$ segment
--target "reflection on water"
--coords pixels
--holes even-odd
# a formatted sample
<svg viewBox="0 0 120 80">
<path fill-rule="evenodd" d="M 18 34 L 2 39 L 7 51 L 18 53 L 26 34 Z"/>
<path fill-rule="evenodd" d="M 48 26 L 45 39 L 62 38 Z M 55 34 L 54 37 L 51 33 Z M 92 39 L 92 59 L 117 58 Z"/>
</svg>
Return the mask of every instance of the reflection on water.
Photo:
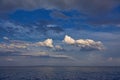
<svg viewBox="0 0 120 80">
<path fill-rule="evenodd" d="M 0 80 L 120 80 L 120 67 L 0 67 Z"/>
</svg>

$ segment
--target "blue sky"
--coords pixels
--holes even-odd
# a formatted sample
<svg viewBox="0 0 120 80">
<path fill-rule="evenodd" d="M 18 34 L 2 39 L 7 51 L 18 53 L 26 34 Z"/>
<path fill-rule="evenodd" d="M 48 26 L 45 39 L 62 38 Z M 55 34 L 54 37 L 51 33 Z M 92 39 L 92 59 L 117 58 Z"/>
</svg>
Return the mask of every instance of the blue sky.
<svg viewBox="0 0 120 80">
<path fill-rule="evenodd" d="M 11 0 L 1 0 L 0 3 L 0 66 L 26 66 L 33 65 L 31 66 L 40 65 L 57 65 L 84 66 L 120 66 L 120 42 L 119 44 L 120 38 L 120 1 L 118 0 L 62 0 L 51 0 L 53 1 L 45 0 L 15 0 L 17 1 Z"/>
</svg>

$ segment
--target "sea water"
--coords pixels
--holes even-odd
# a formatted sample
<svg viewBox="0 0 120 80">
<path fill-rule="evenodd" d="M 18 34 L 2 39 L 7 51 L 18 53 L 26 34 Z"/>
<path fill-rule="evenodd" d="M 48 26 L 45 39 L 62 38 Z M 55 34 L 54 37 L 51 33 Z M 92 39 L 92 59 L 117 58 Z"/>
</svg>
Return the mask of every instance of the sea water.
<svg viewBox="0 0 120 80">
<path fill-rule="evenodd" d="M 64 67 L 60 66 L 62 67 L 54 66 L 40 66 L 32 67 L 28 66 L 24 67 L 11 67 L 7 66 L 9 67 L 0 67 L 0 80 L 120 80 L 120 67 L 72 67 L 68 66 Z"/>
</svg>

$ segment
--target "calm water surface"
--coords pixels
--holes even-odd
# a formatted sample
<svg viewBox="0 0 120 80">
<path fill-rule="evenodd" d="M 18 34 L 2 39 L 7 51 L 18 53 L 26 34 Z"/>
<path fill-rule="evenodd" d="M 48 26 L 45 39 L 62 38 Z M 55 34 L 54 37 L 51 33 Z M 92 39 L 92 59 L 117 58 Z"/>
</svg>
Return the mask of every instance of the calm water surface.
<svg viewBox="0 0 120 80">
<path fill-rule="evenodd" d="M 120 80 L 120 67 L 0 67 L 0 80 Z"/>
</svg>

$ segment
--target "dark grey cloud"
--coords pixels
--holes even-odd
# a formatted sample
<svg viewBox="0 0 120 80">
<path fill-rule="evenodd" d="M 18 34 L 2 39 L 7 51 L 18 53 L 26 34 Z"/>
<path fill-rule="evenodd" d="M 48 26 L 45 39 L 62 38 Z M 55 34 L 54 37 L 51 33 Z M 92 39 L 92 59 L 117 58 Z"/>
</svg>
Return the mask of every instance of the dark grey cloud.
<svg viewBox="0 0 120 80">
<path fill-rule="evenodd" d="M 114 8 L 118 6 L 120 3 L 120 1 L 118 0 L 0 0 L 0 11 L 3 12 L 9 11 L 17 9 L 29 9 L 27 10 L 34 9 L 44 8 L 47 9 L 65 9 L 63 10 L 67 9 L 65 10 L 72 9 L 77 9 L 84 12 L 85 13 L 91 13 L 98 14 L 105 13 L 110 11 Z"/>
<path fill-rule="evenodd" d="M 6 11 L 18 9 L 29 9 L 27 10 L 31 9 L 35 9 L 42 8 L 51 9 L 55 8 L 59 6 L 61 7 L 62 5 L 64 7 L 63 3 L 64 5 L 64 1 L 60 1 L 56 0 L 58 1 L 54 0 L 51 1 L 47 0 L 42 1 L 44 0 L 15 0 L 17 1 L 11 0 L 1 0 L 0 3 L 1 7 L 0 5 L 0 9 L 3 11 Z"/>
</svg>

